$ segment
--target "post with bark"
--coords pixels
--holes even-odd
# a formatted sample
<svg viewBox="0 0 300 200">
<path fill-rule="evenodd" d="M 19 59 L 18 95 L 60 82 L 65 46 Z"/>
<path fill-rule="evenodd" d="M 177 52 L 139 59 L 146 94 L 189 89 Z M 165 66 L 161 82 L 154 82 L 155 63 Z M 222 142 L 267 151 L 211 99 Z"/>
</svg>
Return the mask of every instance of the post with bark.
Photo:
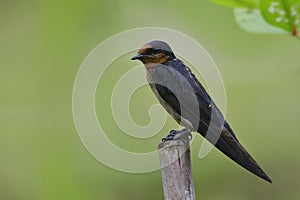
<svg viewBox="0 0 300 200">
<path fill-rule="evenodd" d="M 191 166 L 190 152 L 189 143 L 181 140 L 171 140 L 169 141 L 161 142 L 158 146 L 159 155 L 163 186 L 164 196 L 165 200 L 195 200 L 195 194 Z"/>
</svg>

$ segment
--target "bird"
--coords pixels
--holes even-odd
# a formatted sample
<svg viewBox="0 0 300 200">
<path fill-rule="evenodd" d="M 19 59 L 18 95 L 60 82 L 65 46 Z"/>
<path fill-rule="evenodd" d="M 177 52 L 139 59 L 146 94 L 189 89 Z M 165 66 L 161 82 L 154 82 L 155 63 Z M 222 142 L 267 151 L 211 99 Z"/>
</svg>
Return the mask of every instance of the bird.
<svg viewBox="0 0 300 200">
<path fill-rule="evenodd" d="M 179 139 L 187 136 L 190 137 L 192 132 L 198 132 L 223 153 L 239 165 L 254 174 L 272 184 L 272 180 L 268 176 L 242 145 L 237 138 L 229 124 L 224 118 L 223 115 L 203 86 L 198 80 L 191 70 L 184 62 L 177 58 L 171 48 L 166 42 L 159 40 L 154 40 L 143 45 L 138 51 L 136 55 L 131 58 L 131 60 L 138 60 L 142 62 L 146 69 L 146 77 L 150 87 L 160 103 L 177 123 L 184 127 L 182 130 L 171 130 L 169 134 L 162 141 Z"/>
</svg>

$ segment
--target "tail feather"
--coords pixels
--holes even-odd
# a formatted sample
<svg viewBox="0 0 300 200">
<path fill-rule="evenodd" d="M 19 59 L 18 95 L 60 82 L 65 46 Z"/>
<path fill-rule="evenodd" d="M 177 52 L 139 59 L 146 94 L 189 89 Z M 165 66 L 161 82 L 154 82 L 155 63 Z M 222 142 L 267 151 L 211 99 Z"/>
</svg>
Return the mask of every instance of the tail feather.
<svg viewBox="0 0 300 200">
<path fill-rule="evenodd" d="M 239 142 L 233 134 L 225 127 L 224 127 L 221 133 L 220 137 L 215 145 L 216 149 L 217 148 L 226 155 L 241 166 L 246 169 L 265 180 L 271 183 L 272 183 L 272 181 L 258 164 L 251 156 L 246 150 Z"/>
</svg>

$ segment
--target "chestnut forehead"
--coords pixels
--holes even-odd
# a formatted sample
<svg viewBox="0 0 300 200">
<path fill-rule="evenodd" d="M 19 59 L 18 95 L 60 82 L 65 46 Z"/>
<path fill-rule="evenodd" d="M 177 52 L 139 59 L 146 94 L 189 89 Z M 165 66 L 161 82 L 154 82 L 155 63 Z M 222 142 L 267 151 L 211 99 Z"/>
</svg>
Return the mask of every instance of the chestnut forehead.
<svg viewBox="0 0 300 200">
<path fill-rule="evenodd" d="M 146 44 L 142 47 L 141 46 L 141 50 L 140 48 L 138 52 L 140 54 L 145 54 L 147 50 L 153 48 L 151 45 L 147 44 Z"/>
</svg>

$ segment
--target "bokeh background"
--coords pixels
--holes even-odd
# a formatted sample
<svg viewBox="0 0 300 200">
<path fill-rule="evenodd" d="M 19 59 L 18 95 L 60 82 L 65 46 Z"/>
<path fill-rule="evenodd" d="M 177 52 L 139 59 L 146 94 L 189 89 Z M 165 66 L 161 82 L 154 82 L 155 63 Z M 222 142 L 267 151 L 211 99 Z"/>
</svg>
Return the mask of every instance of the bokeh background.
<svg viewBox="0 0 300 200">
<path fill-rule="evenodd" d="M 72 115 L 72 90 L 75 77 L 80 65 L 86 56 L 97 44 L 116 33 L 133 28 L 148 26 L 158 26 L 178 30 L 194 38 L 206 48 L 218 66 L 224 81 L 227 97 L 227 118 L 243 144 L 272 178 L 274 183 L 270 185 L 242 169 L 216 150 L 200 161 L 197 155 L 202 139 L 199 135 L 192 147 L 192 158 L 194 182 L 198 199 L 248 200 L 253 199 L 294 200 L 299 199 L 300 179 L 300 158 L 299 154 L 300 140 L 299 102 L 300 98 L 300 41 L 287 35 L 257 35 L 248 33 L 240 29 L 234 20 L 232 9 L 213 4 L 209 0 L 195 1 L 164 1 L 112 0 L 108 1 L 80 0 L 65 1 L 29 0 L 0 0 L 0 193 L 0 199 L 6 200 L 99 199 L 150 199 L 163 199 L 160 171 L 143 174 L 126 174 L 106 167 L 92 157 L 81 143 L 74 126 Z M 111 90 L 117 78 L 137 64 L 124 58 L 119 61 L 120 68 L 116 67 L 117 61 L 107 73 L 104 93 L 97 95 L 97 112 L 99 119 L 112 140 L 123 148 L 136 152 L 141 152 L 155 149 L 161 137 L 177 125 L 170 117 L 160 134 L 148 140 L 139 140 L 128 137 L 114 123 L 109 106 Z M 149 124 L 148 107 L 157 102 L 149 87 L 144 87 L 134 94 L 130 110 L 137 123 L 142 125 Z"/>
</svg>

